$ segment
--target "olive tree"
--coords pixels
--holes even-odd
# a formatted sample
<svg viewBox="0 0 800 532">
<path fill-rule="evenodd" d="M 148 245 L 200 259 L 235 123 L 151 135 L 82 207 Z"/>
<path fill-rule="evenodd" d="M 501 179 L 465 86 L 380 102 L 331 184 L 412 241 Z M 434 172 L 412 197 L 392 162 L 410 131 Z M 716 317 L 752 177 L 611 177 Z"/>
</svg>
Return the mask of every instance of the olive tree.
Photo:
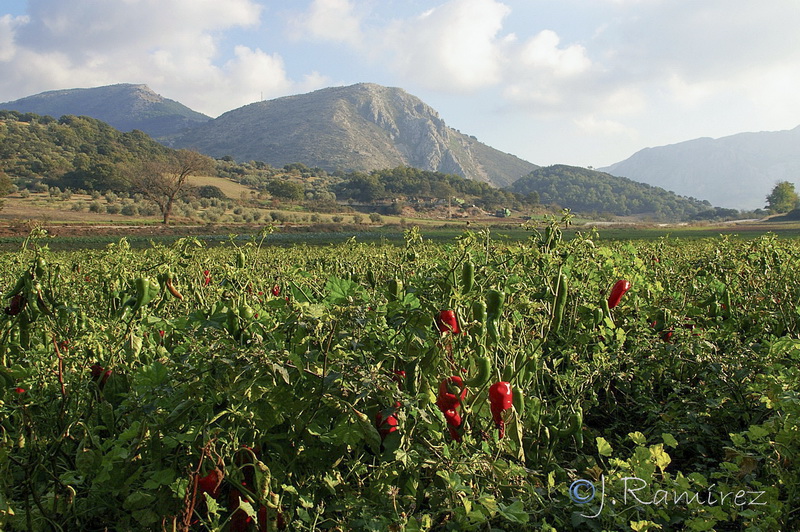
<svg viewBox="0 0 800 532">
<path fill-rule="evenodd" d="M 772 191 L 766 198 L 767 202 L 766 208 L 771 214 L 786 213 L 796 208 L 798 203 L 798 195 L 793 184 L 787 181 L 783 181 L 776 184 Z"/>
<path fill-rule="evenodd" d="M 168 223 L 175 202 L 187 185 L 187 180 L 190 176 L 213 172 L 214 168 L 214 160 L 195 151 L 182 149 L 177 151 L 169 158 L 162 160 L 144 162 L 136 166 L 130 173 L 131 188 L 157 205 L 162 216 L 164 225 Z"/>
</svg>

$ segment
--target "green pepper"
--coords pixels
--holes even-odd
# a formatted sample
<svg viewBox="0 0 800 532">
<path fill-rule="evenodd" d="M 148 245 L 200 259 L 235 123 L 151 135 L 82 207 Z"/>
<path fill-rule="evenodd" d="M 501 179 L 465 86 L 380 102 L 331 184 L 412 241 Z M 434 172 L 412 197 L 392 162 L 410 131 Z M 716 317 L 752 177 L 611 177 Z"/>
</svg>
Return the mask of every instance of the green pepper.
<svg viewBox="0 0 800 532">
<path fill-rule="evenodd" d="M 236 261 L 236 265 L 238 269 L 242 269 L 244 268 L 246 263 L 246 259 L 245 255 L 243 251 L 239 250 L 237 254 Z"/>
<path fill-rule="evenodd" d="M 550 330 L 554 333 L 558 333 L 562 323 L 567 299 L 568 284 L 566 276 L 562 273 L 560 273 L 557 281 L 556 294 Z"/>
<path fill-rule="evenodd" d="M 485 302 L 479 300 L 472 303 L 472 312 L 473 320 L 481 324 L 485 323 L 487 318 L 487 307 Z"/>
<path fill-rule="evenodd" d="M 248 304 L 244 304 L 239 307 L 239 315 L 244 319 L 248 320 L 254 317 L 254 310 Z"/>
<path fill-rule="evenodd" d="M 522 418 L 524 411 L 524 396 L 522 391 L 520 387 L 518 386 L 513 395 L 513 403 L 514 409 L 519 417 Z"/>
<path fill-rule="evenodd" d="M 461 279 L 461 288 L 462 294 L 466 294 L 472 290 L 474 283 L 474 277 L 475 265 L 470 260 L 462 264 Z"/>
<path fill-rule="evenodd" d="M 135 280 L 135 284 L 136 292 L 134 306 L 133 311 L 137 310 L 149 302 L 149 298 L 150 280 L 144 277 L 140 277 Z"/>
<path fill-rule="evenodd" d="M 489 340 L 492 345 L 497 345 L 499 341 L 500 334 L 498 329 L 497 320 L 487 320 L 486 325 L 487 335 Z"/>
<path fill-rule="evenodd" d="M 396 301 L 401 299 L 401 294 L 403 290 L 403 284 L 401 280 L 395 278 L 389 280 L 387 284 L 388 296 L 389 301 Z"/>
<path fill-rule="evenodd" d="M 466 380 L 465 383 L 468 386 L 477 388 L 483 386 L 489 379 L 491 371 L 491 362 L 489 358 L 485 356 L 479 356 L 475 362 L 477 371 L 474 377 Z"/>
<path fill-rule="evenodd" d="M 47 264 L 43 257 L 38 257 L 36 261 L 35 269 L 35 273 L 38 278 L 42 278 L 45 277 Z"/>
<path fill-rule="evenodd" d="M 504 292 L 497 290 L 490 290 L 487 294 L 486 298 L 487 310 L 487 318 L 490 320 L 495 320 L 499 318 L 503 311 L 505 296 Z"/>
</svg>

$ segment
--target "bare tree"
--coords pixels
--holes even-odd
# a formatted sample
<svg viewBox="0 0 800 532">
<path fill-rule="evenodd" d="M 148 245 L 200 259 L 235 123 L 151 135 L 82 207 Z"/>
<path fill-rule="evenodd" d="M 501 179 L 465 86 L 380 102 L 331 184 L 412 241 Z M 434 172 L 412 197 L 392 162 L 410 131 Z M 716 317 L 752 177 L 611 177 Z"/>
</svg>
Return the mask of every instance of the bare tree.
<svg viewBox="0 0 800 532">
<path fill-rule="evenodd" d="M 214 164 L 212 159 L 195 151 L 182 149 L 177 151 L 172 158 L 166 160 L 150 161 L 143 163 L 133 170 L 130 177 L 132 188 L 141 193 L 158 206 L 163 217 L 163 223 L 167 225 L 175 201 L 186 187 L 188 178 L 193 175 L 197 175 L 213 171 Z"/>
</svg>

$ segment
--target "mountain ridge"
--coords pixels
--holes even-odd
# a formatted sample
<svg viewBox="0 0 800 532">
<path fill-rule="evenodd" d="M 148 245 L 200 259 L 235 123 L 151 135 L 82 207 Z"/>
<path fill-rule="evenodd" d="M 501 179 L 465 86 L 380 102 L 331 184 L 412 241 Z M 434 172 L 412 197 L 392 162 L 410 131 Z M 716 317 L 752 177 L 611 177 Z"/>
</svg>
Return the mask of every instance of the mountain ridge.
<svg viewBox="0 0 800 532">
<path fill-rule="evenodd" d="M 777 131 L 745 132 L 718 138 L 703 137 L 663 146 L 646 148 L 637 152 L 627 159 L 599 169 L 606 172 L 664 188 L 685 196 L 697 197 L 717 205 L 745 210 L 764 208 L 766 197 L 778 181 L 794 181 L 800 174 L 800 126 L 789 130 Z"/>
<path fill-rule="evenodd" d="M 195 124 L 211 120 L 208 116 L 193 110 L 179 102 L 162 97 L 144 84 L 121 83 L 100 87 L 63 89 L 48 91 L 33 95 L 9 102 L 0 103 L 0 108 L 26 113 L 52 116 L 56 118 L 66 115 L 88 116 L 102 121 L 123 132 L 138 129 L 153 137 L 160 137 L 174 134 Z"/>
<path fill-rule="evenodd" d="M 426 170 L 457 174 L 498 186 L 507 186 L 539 166 L 483 144 L 449 127 L 435 110 L 418 98 L 399 88 L 382 86 L 372 83 L 360 83 L 354 85 L 324 88 L 310 93 L 289 96 L 251 104 L 226 112 L 211 121 L 164 140 L 168 146 L 194 149 L 215 157 L 231 156 L 240 161 L 257 160 L 276 166 L 298 162 L 332 171 L 368 171 L 405 165 Z"/>
</svg>

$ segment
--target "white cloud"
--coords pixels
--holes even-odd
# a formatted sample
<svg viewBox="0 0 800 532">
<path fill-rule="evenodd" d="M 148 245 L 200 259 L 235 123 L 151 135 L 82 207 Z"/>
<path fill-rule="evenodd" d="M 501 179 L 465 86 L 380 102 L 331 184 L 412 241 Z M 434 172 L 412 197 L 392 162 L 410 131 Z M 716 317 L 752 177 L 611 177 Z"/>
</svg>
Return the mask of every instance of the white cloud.
<svg viewBox="0 0 800 532">
<path fill-rule="evenodd" d="M 391 61 L 399 75 L 422 86 L 444 90 L 469 90 L 496 84 L 502 79 L 502 57 L 500 47 L 503 41 L 497 38 L 504 19 L 511 11 L 507 6 L 493 0 L 452 0 L 411 19 L 396 21 L 385 30 L 380 38 L 383 52 L 392 57 Z"/>
<path fill-rule="evenodd" d="M 526 42 L 518 54 L 519 63 L 526 68 L 538 70 L 543 74 L 548 74 L 560 78 L 572 76 L 586 72 L 591 67 L 591 63 L 583 46 L 574 44 L 564 48 L 559 48 L 560 40 L 559 36 L 552 30 L 544 30 Z"/>
<path fill-rule="evenodd" d="M 0 62 L 9 61 L 13 58 L 16 48 L 14 40 L 15 31 L 18 26 L 27 23 L 27 17 L 13 17 L 10 15 L 5 15 L 0 18 Z"/>
<path fill-rule="evenodd" d="M 615 120 L 600 118 L 594 115 L 588 115 L 573 120 L 573 122 L 582 133 L 590 135 L 610 135 L 626 137 L 630 139 L 634 139 L 638 137 L 638 133 L 635 129 Z"/>
<path fill-rule="evenodd" d="M 224 32 L 237 28 L 259 26 L 262 6 L 254 0 L 128 0 L 117 2 L 101 0 L 28 0 L 28 17 L 13 18 L 7 15 L 0 18 L 0 53 L 4 74 L 0 80 L 0 101 L 10 100 L 45 90 L 76 87 L 87 87 L 124 82 L 147 83 L 156 91 L 202 112 L 215 115 L 253 101 L 288 94 L 324 81 L 320 75 L 307 77 L 296 84 L 288 77 L 282 56 L 276 53 L 267 53 L 256 47 L 235 46 L 229 59 L 222 63 L 225 50 L 220 50 L 220 39 Z"/>
<path fill-rule="evenodd" d="M 357 45 L 361 42 L 361 20 L 357 13 L 355 4 L 347 0 L 313 0 L 307 11 L 293 18 L 291 22 L 291 33 L 293 38 L 300 39 L 307 37 L 317 40 L 331 41 Z"/>
</svg>

